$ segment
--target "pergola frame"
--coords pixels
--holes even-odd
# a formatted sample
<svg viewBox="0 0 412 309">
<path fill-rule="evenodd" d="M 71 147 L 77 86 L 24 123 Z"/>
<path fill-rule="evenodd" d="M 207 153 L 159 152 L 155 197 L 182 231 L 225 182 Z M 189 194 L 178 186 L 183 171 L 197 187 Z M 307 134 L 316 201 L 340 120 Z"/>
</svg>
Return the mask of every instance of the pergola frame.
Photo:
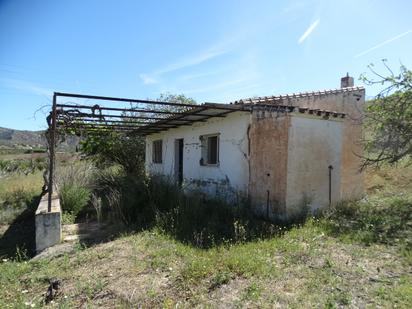
<svg viewBox="0 0 412 309">
<path fill-rule="evenodd" d="M 230 113 L 238 111 L 251 111 L 250 106 L 241 104 L 204 103 L 200 105 L 148 100 L 78 94 L 54 92 L 52 110 L 48 119 L 49 174 L 48 179 L 48 212 L 51 212 L 54 185 L 55 153 L 57 138 L 57 133 L 94 134 L 100 134 L 104 132 L 118 132 L 124 134 L 145 136 L 181 126 L 191 125 L 196 122 L 204 122 L 211 118 L 216 117 L 220 118 L 225 117 Z M 130 108 L 124 108 L 108 106 L 101 106 L 95 102 L 121 102 L 130 104 Z M 59 98 L 92 101 L 96 104 L 78 104 L 74 102 L 58 103 Z"/>
</svg>

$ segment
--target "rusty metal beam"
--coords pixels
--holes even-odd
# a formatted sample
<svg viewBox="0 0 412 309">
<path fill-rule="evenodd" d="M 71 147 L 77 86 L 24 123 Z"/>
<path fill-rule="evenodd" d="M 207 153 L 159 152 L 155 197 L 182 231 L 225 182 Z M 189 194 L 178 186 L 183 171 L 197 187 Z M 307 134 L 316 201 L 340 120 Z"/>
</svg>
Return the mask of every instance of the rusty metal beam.
<svg viewBox="0 0 412 309">
<path fill-rule="evenodd" d="M 62 97 L 81 98 L 85 99 L 113 101 L 116 101 L 132 103 L 141 103 L 157 105 L 170 106 L 177 106 L 182 107 L 182 106 L 195 108 L 201 106 L 196 104 L 184 104 L 169 102 L 149 100 L 134 99 L 114 97 L 87 95 L 68 93 L 57 92 L 56 95 Z M 239 106 L 222 104 L 220 103 L 211 103 L 207 102 L 202 106 L 208 106 L 209 108 L 227 110 L 231 109 L 234 110 L 239 110 Z"/>
<path fill-rule="evenodd" d="M 132 121 L 124 120 L 102 120 L 90 118 L 83 118 L 78 120 L 78 121 L 88 123 L 96 123 L 107 124 L 105 123 L 112 124 L 117 123 L 124 124 L 128 124 L 132 125 L 139 124 L 150 124 L 150 122 L 144 121 L 140 121 L 130 120 Z M 188 125 L 190 124 L 183 123 L 181 124 L 178 125 Z M 63 121 L 65 121 L 61 119 L 59 119 L 57 120 Z"/>
<path fill-rule="evenodd" d="M 99 119 L 106 118 L 110 118 L 131 119 L 137 119 L 158 120 L 164 120 L 169 118 L 160 117 L 156 117 L 136 116 L 127 116 L 121 115 L 101 114 L 89 114 L 85 113 L 79 114 L 71 112 L 67 112 L 66 114 L 70 117 L 79 118 L 86 117 Z M 178 121 L 188 122 L 192 122 L 194 120 L 182 120 L 184 119 Z M 57 112 L 61 113 L 61 110 Z M 104 121 L 104 120 L 105 119 L 101 120 Z"/>
<path fill-rule="evenodd" d="M 157 114 L 161 114 L 173 116 L 174 115 L 180 115 L 189 113 L 194 116 L 206 116 L 221 117 L 216 114 L 200 114 L 200 112 L 210 109 L 210 107 L 198 106 L 190 110 L 174 111 L 163 111 L 151 109 L 145 109 L 123 108 L 118 108 L 98 106 L 99 107 L 84 105 L 61 104 L 57 104 L 58 109 L 59 108 L 85 109 L 88 109 L 93 111 L 97 110 L 102 111 L 111 111 L 130 112 L 134 113 Z M 226 111 L 232 111 L 232 109 L 223 109 Z M 181 105 L 179 106 L 183 107 L 186 105 Z M 93 113 L 99 115 L 100 113 Z M 222 111 L 222 108 L 218 109 Z M 124 117 L 128 117 L 125 114 Z"/>
<path fill-rule="evenodd" d="M 53 98 L 52 112 L 51 123 L 51 127 L 49 141 L 49 165 L 48 198 L 48 212 L 51 212 L 52 204 L 52 200 L 54 181 L 54 176 L 55 154 L 55 144 L 56 122 L 56 98 L 56 93 L 54 93 Z"/>
</svg>

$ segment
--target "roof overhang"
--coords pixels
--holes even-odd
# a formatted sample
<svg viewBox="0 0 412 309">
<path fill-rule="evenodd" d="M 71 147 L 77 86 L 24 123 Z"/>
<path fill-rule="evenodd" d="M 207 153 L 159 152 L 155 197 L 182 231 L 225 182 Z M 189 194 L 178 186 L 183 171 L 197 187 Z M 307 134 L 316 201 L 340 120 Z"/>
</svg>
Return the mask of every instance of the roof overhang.
<svg viewBox="0 0 412 309">
<path fill-rule="evenodd" d="M 85 133 L 101 133 L 107 131 L 113 131 L 141 135 L 147 135 L 182 126 L 187 126 L 197 122 L 204 122 L 211 118 L 222 118 L 233 112 L 247 110 L 244 105 L 235 104 L 204 103 L 199 105 L 195 104 L 183 104 L 175 102 L 167 102 L 148 100 L 98 96 L 56 92 L 54 94 L 56 125 L 55 129 L 58 131 L 73 131 L 77 134 Z M 121 103 L 121 102 L 130 104 L 127 108 L 113 106 L 113 103 Z M 111 106 L 103 106 L 99 103 L 103 102 L 111 103 Z"/>
</svg>

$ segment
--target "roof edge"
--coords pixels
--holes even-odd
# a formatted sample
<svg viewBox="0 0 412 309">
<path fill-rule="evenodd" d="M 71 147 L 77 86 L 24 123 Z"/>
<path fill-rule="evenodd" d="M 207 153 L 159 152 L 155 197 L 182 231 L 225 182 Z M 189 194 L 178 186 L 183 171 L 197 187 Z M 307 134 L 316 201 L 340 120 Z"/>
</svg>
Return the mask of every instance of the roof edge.
<svg viewBox="0 0 412 309">
<path fill-rule="evenodd" d="M 256 103 L 263 102 L 269 100 L 275 100 L 295 98 L 301 98 L 317 96 L 332 94 L 344 93 L 346 92 L 365 91 L 365 88 L 362 86 L 355 86 L 353 87 L 338 88 L 332 89 L 327 89 L 315 91 L 302 92 L 285 94 L 280 95 L 264 96 L 253 98 L 249 98 L 237 100 L 230 103 L 231 104 Z"/>
</svg>

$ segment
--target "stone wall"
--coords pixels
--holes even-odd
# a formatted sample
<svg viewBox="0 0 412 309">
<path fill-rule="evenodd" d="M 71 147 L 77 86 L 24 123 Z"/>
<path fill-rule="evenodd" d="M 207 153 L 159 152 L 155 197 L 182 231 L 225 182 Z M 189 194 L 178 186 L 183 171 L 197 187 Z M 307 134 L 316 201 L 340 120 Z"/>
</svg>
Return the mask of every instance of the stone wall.
<svg viewBox="0 0 412 309">
<path fill-rule="evenodd" d="M 35 214 L 35 230 L 36 248 L 36 252 L 39 253 L 44 250 L 61 242 L 62 238 L 61 217 L 61 210 L 60 203 L 59 199 L 57 195 L 53 196 L 52 201 L 52 205 L 51 212 L 48 212 L 48 195 L 46 194 L 41 200 Z"/>
</svg>

